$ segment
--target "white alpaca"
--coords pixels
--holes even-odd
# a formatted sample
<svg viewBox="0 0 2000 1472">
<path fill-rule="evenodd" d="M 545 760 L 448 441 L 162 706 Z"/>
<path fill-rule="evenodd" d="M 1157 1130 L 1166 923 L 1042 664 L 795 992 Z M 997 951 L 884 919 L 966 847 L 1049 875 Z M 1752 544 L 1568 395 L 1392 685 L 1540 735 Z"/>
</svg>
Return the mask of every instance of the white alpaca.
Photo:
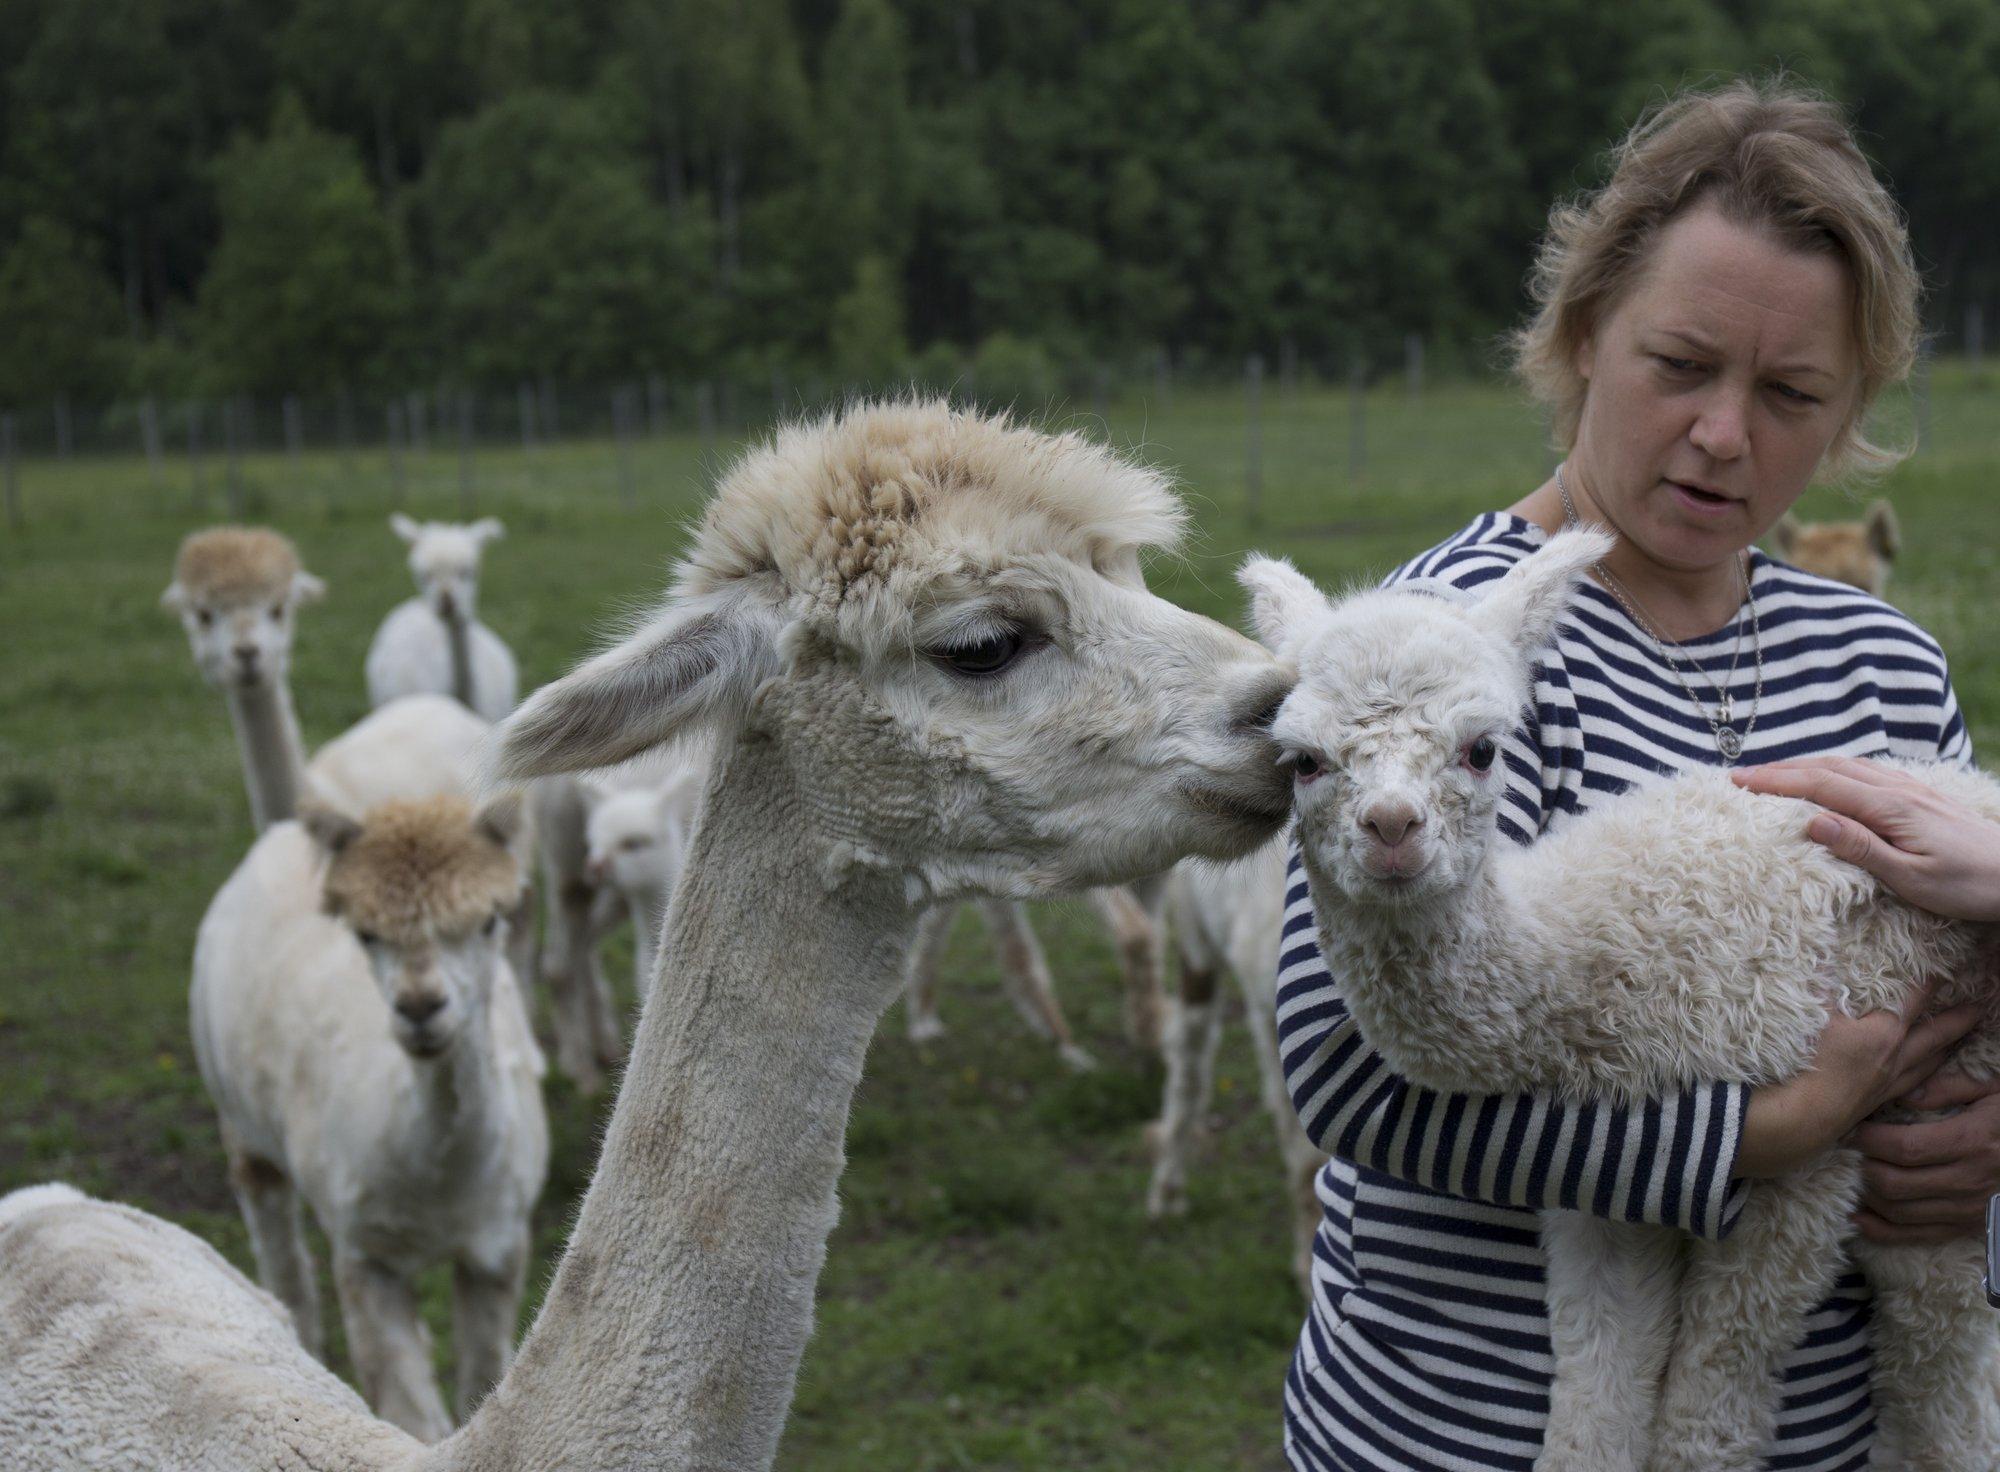
<svg viewBox="0 0 2000 1472">
<path fill-rule="evenodd" d="M 1165 893 L 1165 876 L 1149 876 L 1130 885 L 1093 889 L 1089 896 L 1117 943 L 1124 980 L 1127 1035 L 1136 1046 L 1157 1050 L 1161 1044 L 1162 997 L 1159 911 Z M 997 946 L 997 958 L 1005 995 L 1033 1034 L 1056 1043 L 1060 1060 L 1080 1072 L 1096 1067 L 1094 1058 L 1077 1043 L 1057 999 L 1052 972 L 1021 902 L 985 895 L 976 902 Z M 962 902 L 936 907 L 925 914 L 905 966 L 905 1008 L 907 1033 L 912 1042 L 925 1043 L 943 1036 L 946 1030 L 937 1010 L 937 988 L 941 967 Z"/>
<path fill-rule="evenodd" d="M 503 719 L 518 702 L 518 676 L 514 657 L 504 641 L 476 617 L 480 558 L 486 543 L 504 535 L 503 523 L 490 516 L 470 524 L 419 523 L 398 512 L 389 518 L 392 530 L 410 546 L 409 566 L 420 593 L 393 608 L 378 628 L 364 661 L 370 703 L 378 707 L 398 697 L 422 693 L 449 695 L 491 722 Z"/>
<path fill-rule="evenodd" d="M 198 668 L 208 682 L 223 691 L 236 733 L 255 823 L 259 831 L 295 814 L 304 787 L 353 815 L 382 800 L 471 791 L 478 751 L 488 734 L 488 724 L 450 699 L 417 695 L 384 706 L 329 743 L 308 763 L 288 684 L 297 606 L 323 595 L 324 583 L 303 570 L 290 541 L 263 528 L 219 527 L 192 534 L 182 543 L 163 605 L 180 615 Z"/>
<path fill-rule="evenodd" d="M 589 809 L 586 831 L 586 875 L 593 884 L 616 893 L 630 918 L 634 933 L 635 995 L 643 1003 L 655 971 L 658 945 L 684 861 L 705 771 L 701 764 L 688 764 L 661 781 L 637 787 L 621 787 L 597 778 L 583 778 Z"/>
<path fill-rule="evenodd" d="M 266 832 L 209 906 L 196 942 L 191 1007 L 196 1058 L 217 1110 L 230 1171 L 265 1286 L 287 1305 L 306 1349 L 320 1350 L 318 1287 L 302 1229 L 301 1202 L 309 1204 L 329 1243 L 350 1353 L 366 1398 L 385 1418 L 426 1441 L 444 1436 L 453 1424 L 437 1389 L 414 1278 L 425 1265 L 448 1260 L 454 1269 L 458 1410 L 465 1415 L 508 1365 L 529 1248 L 530 1214 L 545 1177 L 549 1141 L 540 1092 L 542 1062 L 502 948 L 505 917 L 518 901 L 521 867 L 509 847 L 521 817 L 518 797 L 504 798 L 475 814 L 463 799 L 447 797 L 375 807 L 359 822 L 321 807 Z"/>
<path fill-rule="evenodd" d="M 1302 680 L 1273 727 L 1296 771 L 1297 830 L 1325 959 L 1362 1034 L 1402 1076 L 1430 1088 L 1484 1093 L 1543 1092 L 1631 1104 L 1702 1079 L 1759 1084 L 1808 1068 L 1833 990 L 1848 1012 L 1902 1005 L 1916 980 L 1940 976 L 1939 1006 L 1985 994 L 1996 930 L 1945 921 L 1907 906 L 1803 836 L 1805 804 L 1744 794 L 1720 771 L 1693 773 L 1604 802 L 1524 848 L 1495 843 L 1496 750 L 1528 698 L 1535 660 L 1563 613 L 1575 578 L 1610 548 L 1602 532 L 1557 535 L 1469 607 L 1403 588 L 1361 594 L 1333 607 L 1284 563 L 1253 561 L 1244 571 L 1264 638 L 1298 664 Z M 1543 1217 L 1556 1372 L 1543 1472 L 1747 1472 L 1760 1466 L 1779 1397 L 1773 1374 L 1839 1270 L 1860 1180 L 1854 1152 L 1838 1148 L 1791 1177 L 1750 1183 L 1735 1231 L 1718 1243 L 1568 1212 Z M 1873 1287 L 1878 1466 L 1927 1472 L 1990 1472 L 2000 1464 L 2000 1322 L 1982 1301 L 1977 1243 L 1854 1250 Z M 1932 766 L 1919 774 L 1959 803 L 2000 818 L 2000 784 L 1979 774 Z M 2000 1030 L 1989 1024 L 1954 1060 L 1976 1077 L 2000 1072 Z"/>
<path fill-rule="evenodd" d="M 183 1233 L 115 1207 L 63 1199 L 0 1213 L 0 1440 L 21 1463 L 445 1469 L 751 1471 L 770 1467 L 812 1321 L 853 1094 L 923 906 L 967 892 L 1028 896 L 1157 873 L 1190 851 L 1229 857 L 1267 840 L 1283 820 L 1286 795 L 1265 726 L 1289 679 L 1256 645 L 1145 592 L 1138 552 L 1177 533 L 1181 513 L 1163 479 L 1076 435 L 1050 437 L 934 404 L 902 404 L 783 431 L 724 478 L 665 605 L 621 644 L 534 696 L 504 730 L 499 769 L 513 778 L 608 765 L 697 727 L 713 731 L 717 747 L 660 963 L 592 1183 L 541 1311 L 510 1371 L 461 1431 L 429 1451 L 342 1403 L 306 1361 L 255 1332 L 256 1292 Z"/>
<path fill-rule="evenodd" d="M 1307 1137 L 1288 1093 L 1279 1057 L 1275 1025 L 1276 987 L 1285 887 L 1285 842 L 1281 839 L 1226 867 L 1190 860 L 1173 869 L 1166 888 L 1165 916 L 1181 972 L 1176 996 L 1168 1003 L 1162 1049 L 1166 1067 L 1160 1118 L 1148 1130 L 1156 1161 L 1147 1194 L 1147 1211 L 1156 1218 L 1187 1211 L 1187 1171 L 1211 1097 L 1223 1014 L 1216 987 L 1221 972 L 1233 973 L 1242 995 L 1265 1106 L 1273 1118 L 1292 1222 L 1294 1273 L 1309 1288 L 1312 1245 L 1322 1215 L 1313 1184 L 1327 1157 Z"/>
</svg>

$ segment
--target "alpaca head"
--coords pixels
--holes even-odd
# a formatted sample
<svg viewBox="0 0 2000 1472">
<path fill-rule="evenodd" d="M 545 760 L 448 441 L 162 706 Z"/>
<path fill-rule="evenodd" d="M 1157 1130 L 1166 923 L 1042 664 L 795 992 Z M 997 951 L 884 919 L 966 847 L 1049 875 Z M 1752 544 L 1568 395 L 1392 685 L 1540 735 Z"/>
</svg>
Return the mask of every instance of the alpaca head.
<svg viewBox="0 0 2000 1472">
<path fill-rule="evenodd" d="M 441 620 L 471 622 L 475 617 L 480 559 L 486 543 L 504 536 L 503 523 L 490 516 L 469 524 L 419 523 L 399 512 L 388 518 L 394 533 L 410 546 L 408 564 L 422 599 Z"/>
<path fill-rule="evenodd" d="M 1529 702 L 1536 659 L 1552 635 L 1577 577 L 1610 548 L 1610 539 L 1594 529 L 1562 533 L 1511 569 L 1479 602 L 1463 604 L 1411 589 L 1373 590 L 1331 603 L 1285 562 L 1253 557 L 1242 570 L 1260 637 L 1298 665 L 1300 680 L 1271 727 L 1294 781 L 1298 836 L 1307 865 L 1358 906 L 1405 906 L 1450 893 L 1469 881 L 1484 863 L 1504 782 L 1498 750 Z"/>
<path fill-rule="evenodd" d="M 677 874 L 699 794 L 699 774 L 690 771 L 656 785 L 634 788 L 615 787 L 586 776 L 582 782 L 588 813 L 586 831 L 587 857 L 586 873 L 593 884 L 609 884 L 621 894 L 669 894 Z"/>
<path fill-rule="evenodd" d="M 299 819 L 326 856 L 323 908 L 353 931 L 391 1013 L 393 1038 L 414 1057 L 442 1056 L 463 1035 L 470 1019 L 482 1015 L 504 955 L 508 915 L 520 900 L 521 870 L 511 847 L 522 822 L 519 795 L 507 794 L 476 810 L 461 797 L 382 803 L 359 820 L 317 803 L 303 805 Z"/>
<path fill-rule="evenodd" d="M 161 604 L 181 617 L 198 669 L 211 686 L 244 688 L 287 680 L 296 607 L 323 595 L 324 583 L 303 570 L 290 540 L 268 529 L 222 526 L 191 534 L 182 543 L 176 561 L 174 579 L 162 595 Z"/>
<path fill-rule="evenodd" d="M 1773 528 L 1772 539 L 1780 557 L 1807 572 L 1848 584 L 1878 597 L 1884 596 L 1889 572 L 1900 549 L 1900 531 L 1890 504 L 1882 499 L 1871 502 L 1862 521 L 1812 524 L 1802 524 L 1788 514 Z"/>
<path fill-rule="evenodd" d="M 1228 857 L 1251 849 L 1284 820 L 1287 793 L 1264 725 L 1291 682 L 1277 661 L 1243 637 L 1146 592 L 1140 552 L 1175 541 L 1184 514 L 1163 477 L 1077 435 L 1052 436 L 936 402 L 871 405 L 789 429 L 743 458 L 717 489 L 666 603 L 623 642 L 532 697 L 500 731 L 498 773 L 510 779 L 614 763 L 701 725 L 719 732 L 718 761 L 754 742 L 787 767 L 802 798 L 795 841 L 818 860 L 830 883 L 854 866 L 899 874 L 914 898 L 982 891 L 1022 896 L 1153 873 L 1189 852 Z"/>
</svg>

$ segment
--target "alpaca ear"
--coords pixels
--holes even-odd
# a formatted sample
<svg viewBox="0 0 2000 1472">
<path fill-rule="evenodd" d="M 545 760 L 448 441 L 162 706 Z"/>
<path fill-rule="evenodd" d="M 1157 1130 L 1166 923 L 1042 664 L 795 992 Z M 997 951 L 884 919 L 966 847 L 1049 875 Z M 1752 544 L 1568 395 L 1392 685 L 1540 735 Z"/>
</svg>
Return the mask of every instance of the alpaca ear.
<svg viewBox="0 0 2000 1472">
<path fill-rule="evenodd" d="M 400 511 L 389 515 L 388 522 L 393 532 L 407 543 L 415 543 L 423 533 L 420 524 Z"/>
<path fill-rule="evenodd" d="M 317 845 L 329 856 L 339 855 L 361 833 L 362 825 L 351 816 L 321 801 L 309 799 L 301 801 L 297 813 L 297 819 Z"/>
<path fill-rule="evenodd" d="M 1599 528 L 1585 526 L 1557 533 L 1539 550 L 1517 563 L 1475 607 L 1479 618 L 1527 658 L 1532 658 L 1550 641 L 1567 606 L 1573 586 L 1585 572 L 1613 549 L 1616 538 Z"/>
<path fill-rule="evenodd" d="M 301 571 L 294 574 L 291 585 L 291 594 L 294 602 L 301 603 L 318 601 L 325 595 L 326 585 L 323 580 L 307 572 Z"/>
<path fill-rule="evenodd" d="M 1330 606 L 1325 596 L 1287 561 L 1254 554 L 1246 559 L 1237 574 L 1239 583 L 1251 594 L 1251 623 L 1259 640 L 1274 653 L 1284 656 L 1296 646 L 1306 629 L 1326 616 Z"/>
<path fill-rule="evenodd" d="M 486 542 L 501 539 L 505 534 L 504 524 L 497 518 L 489 516 L 481 518 L 470 526 L 469 530 L 475 540 L 482 544 Z"/>
<path fill-rule="evenodd" d="M 1885 500 L 1878 499 L 1870 503 L 1865 516 L 1865 528 L 1869 543 L 1884 561 L 1894 561 L 1900 550 L 1901 541 L 1899 527 L 1892 506 Z"/>
<path fill-rule="evenodd" d="M 162 608 L 177 614 L 183 611 L 189 605 L 186 591 L 177 580 L 168 585 L 162 593 L 159 601 Z"/>
<path fill-rule="evenodd" d="M 759 683 L 777 672 L 778 609 L 747 589 L 735 588 L 723 594 L 670 604 L 622 642 L 536 692 L 496 730 L 491 766 L 493 778 L 521 782 L 535 776 L 615 765 L 702 725 L 737 720 Z"/>
<path fill-rule="evenodd" d="M 475 828 L 501 849 L 509 849 L 522 830 L 524 819 L 524 811 L 521 793 L 518 789 L 508 789 L 488 800 L 478 811 L 474 820 Z"/>
<path fill-rule="evenodd" d="M 594 811 L 617 791 L 611 783 L 598 776 L 586 772 L 578 775 L 576 779 L 578 789 L 584 800 L 586 811 Z"/>
</svg>

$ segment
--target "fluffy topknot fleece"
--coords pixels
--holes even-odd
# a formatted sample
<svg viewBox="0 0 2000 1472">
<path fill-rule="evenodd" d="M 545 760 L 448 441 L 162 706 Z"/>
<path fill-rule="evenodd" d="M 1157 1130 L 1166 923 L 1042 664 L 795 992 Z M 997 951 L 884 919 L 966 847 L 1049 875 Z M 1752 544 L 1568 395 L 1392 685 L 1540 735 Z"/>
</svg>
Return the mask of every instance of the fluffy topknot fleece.
<svg viewBox="0 0 2000 1472">
<path fill-rule="evenodd" d="M 775 572 L 789 593 L 807 595 L 830 611 L 852 600 L 868 604 L 909 573 L 925 580 L 945 571 L 974 570 L 988 547 L 996 565 L 1026 550 L 1070 557 L 1101 566 L 1144 547 L 1177 544 L 1186 515 L 1166 477 L 1074 432 L 1053 435 L 937 400 L 860 404 L 817 421 L 792 424 L 742 458 L 720 484 L 678 575 L 682 596 L 710 593 L 734 580 Z M 929 549 L 950 544 L 966 567 L 942 568 Z"/>
<path fill-rule="evenodd" d="M 461 796 L 440 796 L 422 800 L 385 803 L 371 810 L 360 823 L 321 808 L 301 816 L 331 854 L 324 889 L 326 909 L 347 918 L 354 926 L 396 942 L 416 942 L 430 933 L 463 934 L 517 903 L 522 882 L 519 864 L 508 846 L 518 819 L 518 799 L 508 799 L 476 812 Z"/>
<path fill-rule="evenodd" d="M 181 544 L 175 566 L 175 582 L 189 599 L 224 605 L 288 598 L 302 566 L 293 544 L 285 536 L 265 528 L 222 526 L 190 534 Z"/>
</svg>

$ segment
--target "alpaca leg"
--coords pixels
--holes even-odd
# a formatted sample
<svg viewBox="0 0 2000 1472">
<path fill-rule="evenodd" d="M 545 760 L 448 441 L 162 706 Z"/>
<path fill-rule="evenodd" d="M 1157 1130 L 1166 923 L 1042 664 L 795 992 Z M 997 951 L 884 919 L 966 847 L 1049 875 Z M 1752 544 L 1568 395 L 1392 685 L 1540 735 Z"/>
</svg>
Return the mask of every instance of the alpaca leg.
<svg viewBox="0 0 2000 1472">
<path fill-rule="evenodd" d="M 1164 875 L 1134 885 L 1093 890 L 1090 896 L 1111 930 L 1119 952 L 1124 983 L 1127 1035 L 1135 1045 L 1157 1051 L 1163 1044 L 1165 1006 L 1161 925 L 1159 921 L 1159 900 L 1164 891 Z"/>
<path fill-rule="evenodd" d="M 1253 963 L 1255 970 L 1236 969 L 1245 1004 L 1246 1020 L 1258 1066 L 1264 1103 L 1275 1127 L 1280 1157 L 1283 1162 L 1293 1225 L 1293 1270 L 1303 1289 L 1310 1291 L 1312 1246 L 1324 1213 L 1313 1186 L 1328 1157 L 1306 1135 L 1286 1086 L 1278 1051 L 1275 1021 L 1275 956 L 1265 965 L 1260 955 Z M 1211 1073 L 1214 1043 L 1209 1044 Z"/>
<path fill-rule="evenodd" d="M 287 1307 L 301 1344 L 318 1359 L 324 1356 L 324 1347 L 317 1280 L 305 1233 L 301 1201 L 288 1178 L 275 1164 L 231 1147 L 229 1151 L 230 1182 L 246 1223 L 261 1284 Z"/>
<path fill-rule="evenodd" d="M 937 980 L 954 922 L 961 907 L 956 901 L 934 905 L 922 915 L 906 961 L 904 996 L 908 1036 L 913 1043 L 931 1042 L 946 1032 L 936 1010 Z"/>
<path fill-rule="evenodd" d="M 1549 1424 L 1536 1472 L 1636 1472 L 1645 1465 L 1663 1376 L 1674 1340 L 1684 1235 L 1674 1229 L 1609 1221 L 1575 1212 L 1556 1211 L 1542 1217 L 1542 1241 L 1547 1260 L 1547 1289 L 1555 1365 Z"/>
<path fill-rule="evenodd" d="M 430 1336 L 420 1317 L 414 1284 L 391 1269 L 351 1251 L 335 1250 L 334 1270 L 354 1373 L 366 1400 L 380 1416 L 426 1442 L 437 1441 L 449 1433 L 453 1424 L 441 1397 L 432 1367 Z"/>
<path fill-rule="evenodd" d="M 2000 1465 L 2000 1400 L 1994 1389 L 1995 1368 L 2000 1366 L 2000 1316 L 1986 1303 L 1981 1284 L 1984 1267 L 1982 1243 L 1965 1241 L 1931 1246 L 1889 1247 L 1858 1241 L 1854 1251 L 1874 1290 L 1874 1309 L 1870 1333 L 1875 1352 L 1872 1397 L 1877 1416 L 1876 1465 L 1904 1472 L 1990 1472 Z"/>
<path fill-rule="evenodd" d="M 529 1245 L 524 1234 L 495 1264 L 466 1260 L 454 1264 L 454 1347 L 456 1366 L 456 1405 L 460 1421 L 468 1420 L 479 1402 L 504 1375 L 513 1357 L 519 1303 L 525 1279 Z"/>
<path fill-rule="evenodd" d="M 1779 1394 L 1775 1376 L 1781 1359 L 1801 1340 L 1805 1316 L 1828 1295 L 1844 1260 L 1849 1215 L 1859 1187 L 1858 1159 L 1850 1152 L 1838 1151 L 1797 1175 L 1754 1183 L 1733 1233 L 1721 1242 L 1691 1241 L 1682 1294 L 1680 1331 L 1670 1359 L 1655 1430 L 1651 1472 L 1758 1472 L 1774 1425 Z"/>
<path fill-rule="evenodd" d="M 981 901 L 981 909 L 998 944 L 1001 974 L 1009 999 L 1033 1032 L 1056 1043 L 1061 1060 L 1072 1069 L 1086 1071 L 1095 1067 L 1095 1060 L 1076 1043 L 1055 996 L 1053 980 L 1041 948 L 1021 902 L 990 898 Z"/>
<path fill-rule="evenodd" d="M 598 1013 L 611 1011 L 607 989 L 597 962 L 589 924 L 595 889 L 577 878 L 550 885 L 548 950 L 542 972 L 550 981 L 557 1064 L 581 1094 L 592 1095 L 603 1085 Z"/>
<path fill-rule="evenodd" d="M 1147 1212 L 1153 1217 L 1184 1214 L 1187 1209 L 1186 1178 L 1188 1160 L 1198 1140 L 1212 1089 L 1214 1060 L 1220 1037 L 1220 1008 L 1217 1002 L 1217 967 L 1196 964 L 1183 955 L 1177 996 L 1167 1010 L 1162 1042 L 1166 1068 L 1161 1117 L 1150 1127 L 1156 1162 L 1147 1194 Z"/>
</svg>

